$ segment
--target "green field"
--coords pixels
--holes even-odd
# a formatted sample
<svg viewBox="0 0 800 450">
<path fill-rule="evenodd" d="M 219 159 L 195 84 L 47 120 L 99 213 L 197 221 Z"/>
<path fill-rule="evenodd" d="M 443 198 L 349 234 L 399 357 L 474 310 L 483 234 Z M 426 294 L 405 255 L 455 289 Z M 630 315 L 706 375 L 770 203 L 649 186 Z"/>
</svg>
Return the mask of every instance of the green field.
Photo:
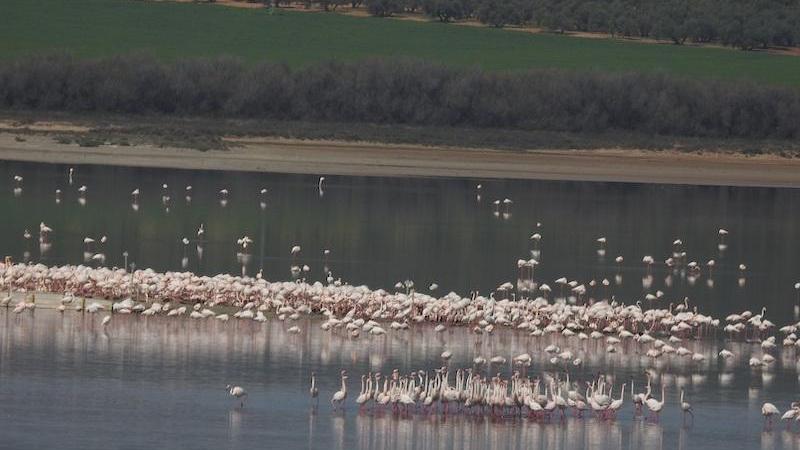
<svg viewBox="0 0 800 450">
<path fill-rule="evenodd" d="M 693 76 L 746 79 L 767 83 L 800 85 L 800 58 L 713 48 L 695 48 L 637 43 L 606 39 L 585 39 L 551 35 L 536 35 L 505 30 L 371 18 L 358 18 L 329 13 L 314 13 L 279 11 L 270 16 L 266 10 L 246 10 L 206 4 L 156 3 L 131 0 L 4 0 L 0 17 L 0 59 L 48 51 L 65 50 L 79 56 L 102 56 L 132 52 L 150 53 L 165 59 L 187 56 L 235 55 L 249 61 L 266 59 L 280 61 L 295 66 L 328 59 L 350 60 L 374 56 L 406 56 L 459 65 L 475 65 L 494 70 L 552 67 L 583 70 L 658 71 Z"/>
</svg>

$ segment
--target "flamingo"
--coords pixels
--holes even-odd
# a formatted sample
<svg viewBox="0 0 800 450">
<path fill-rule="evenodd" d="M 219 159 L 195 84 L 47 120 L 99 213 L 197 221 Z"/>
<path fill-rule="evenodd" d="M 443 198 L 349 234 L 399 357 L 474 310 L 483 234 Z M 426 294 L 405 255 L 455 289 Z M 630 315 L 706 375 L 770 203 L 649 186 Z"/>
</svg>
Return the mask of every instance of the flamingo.
<svg viewBox="0 0 800 450">
<path fill-rule="evenodd" d="M 762 416 L 765 418 L 765 426 L 771 426 L 772 424 L 773 417 L 781 413 L 775 406 L 775 405 L 769 402 L 767 402 L 762 405 L 761 412 Z"/>
<path fill-rule="evenodd" d="M 692 420 L 694 420 L 693 409 L 690 403 L 686 402 L 685 399 L 685 393 L 684 389 L 681 389 L 680 401 L 680 405 L 683 412 L 684 417 L 684 421 L 685 421 L 685 417 L 687 413 L 692 417 Z"/>
<path fill-rule="evenodd" d="M 235 398 L 240 401 L 240 408 L 243 408 L 246 399 L 248 394 L 244 388 L 237 386 L 226 385 L 226 390 L 228 391 L 229 395 Z"/>
<path fill-rule="evenodd" d="M 662 391 L 661 389 L 662 396 L 660 402 L 654 398 L 650 398 L 645 401 L 645 405 L 646 405 L 653 415 L 655 420 L 658 420 L 661 411 L 665 403 L 665 387 L 662 383 Z"/>
<path fill-rule="evenodd" d="M 343 408 L 343 406 L 347 396 L 347 391 L 346 382 L 347 378 L 346 371 L 343 370 L 341 373 L 341 389 L 333 394 L 331 401 L 332 407 L 335 409 Z"/>
<path fill-rule="evenodd" d="M 314 401 L 318 403 L 319 399 L 318 397 L 319 395 L 319 391 L 316 385 L 316 373 L 312 371 L 311 376 L 311 385 L 309 391 L 310 396 Z"/>
<path fill-rule="evenodd" d="M 369 398 L 369 390 L 367 386 L 366 380 L 366 376 L 362 374 L 361 379 L 361 389 L 359 394 L 355 401 L 359 406 L 359 410 L 363 410 L 364 407 Z"/>
<path fill-rule="evenodd" d="M 621 390 L 620 398 L 618 399 L 612 400 L 607 409 L 613 416 L 616 416 L 617 411 L 622 407 L 624 400 L 624 396 L 626 384 L 623 383 Z"/>
<path fill-rule="evenodd" d="M 800 417 L 800 404 L 797 402 L 792 402 L 790 408 L 781 416 L 781 420 L 787 420 L 787 428 L 790 428 L 792 421 L 797 421 L 797 418 Z"/>
</svg>

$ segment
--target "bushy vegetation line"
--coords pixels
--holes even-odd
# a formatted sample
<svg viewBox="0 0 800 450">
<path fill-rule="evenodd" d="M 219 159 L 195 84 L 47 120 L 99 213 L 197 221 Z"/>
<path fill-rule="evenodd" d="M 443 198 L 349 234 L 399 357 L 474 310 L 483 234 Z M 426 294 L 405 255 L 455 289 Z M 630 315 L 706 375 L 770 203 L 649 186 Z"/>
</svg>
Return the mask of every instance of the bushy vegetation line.
<svg viewBox="0 0 800 450">
<path fill-rule="evenodd" d="M 501 27 L 505 25 L 532 25 L 559 32 L 571 31 L 608 33 L 608 34 L 662 39 L 682 44 L 688 41 L 699 43 L 719 43 L 747 50 L 772 46 L 797 46 L 800 41 L 800 1 L 796 0 L 366 0 L 368 11 L 375 16 L 389 16 L 396 13 L 420 11 L 443 22 L 473 19 L 492 26 Z M 323 0 L 316 2 L 327 9 L 331 3 L 345 3 L 345 0 Z"/>
<path fill-rule="evenodd" d="M 371 60 L 347 63 L 329 62 L 297 69 L 270 63 L 247 65 L 232 59 L 189 59 L 166 63 L 142 56 L 125 56 L 102 59 L 76 59 L 62 54 L 0 62 L 0 109 L 8 110 L 73 111 L 208 117 L 419 125 L 561 131 L 594 133 L 615 130 L 681 136 L 796 139 L 800 134 L 800 91 L 791 88 L 767 87 L 751 84 L 672 78 L 664 75 L 588 73 L 541 70 L 508 73 L 452 68 L 411 60 Z"/>
</svg>

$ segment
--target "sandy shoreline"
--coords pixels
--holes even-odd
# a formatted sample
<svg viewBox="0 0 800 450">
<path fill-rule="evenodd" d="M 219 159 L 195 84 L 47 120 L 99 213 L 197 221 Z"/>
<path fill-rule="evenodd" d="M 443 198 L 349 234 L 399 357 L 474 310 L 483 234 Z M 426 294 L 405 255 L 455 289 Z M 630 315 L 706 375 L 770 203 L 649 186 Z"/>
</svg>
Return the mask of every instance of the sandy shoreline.
<svg viewBox="0 0 800 450">
<path fill-rule="evenodd" d="M 2 133 L 0 137 L 0 160 L 74 164 L 86 164 L 212 170 L 228 170 L 331 175 L 453 177 L 559 180 L 776 187 L 800 187 L 800 160 L 768 155 L 749 157 L 726 153 L 690 154 L 672 151 L 604 150 L 548 150 L 514 151 L 342 142 L 308 141 L 266 138 L 236 139 L 237 146 L 225 151 L 201 151 L 176 148 L 160 148 L 150 145 L 82 147 L 57 143 L 48 135 L 27 135 L 24 142 L 16 141 L 11 133 Z"/>
</svg>

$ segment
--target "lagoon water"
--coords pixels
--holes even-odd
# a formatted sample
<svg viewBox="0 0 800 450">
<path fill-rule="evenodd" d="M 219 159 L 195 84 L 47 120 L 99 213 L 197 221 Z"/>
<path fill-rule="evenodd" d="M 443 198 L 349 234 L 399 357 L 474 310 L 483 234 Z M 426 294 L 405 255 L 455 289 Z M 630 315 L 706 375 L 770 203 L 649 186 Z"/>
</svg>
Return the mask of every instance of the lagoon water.
<svg viewBox="0 0 800 450">
<path fill-rule="evenodd" d="M 156 270 L 188 270 L 203 274 L 242 273 L 235 240 L 245 235 L 255 240 L 245 272 L 253 276 L 260 269 L 268 279 L 290 279 L 292 262 L 310 266 L 309 280 L 325 282 L 327 265 L 335 278 L 390 290 L 397 281 L 413 280 L 421 291 L 436 281 L 440 292 L 454 291 L 466 295 L 475 289 L 486 295 L 502 283 L 517 280 L 516 260 L 532 258 L 532 233 L 542 234 L 535 278 L 554 287 L 553 280 L 562 276 L 583 282 L 608 278 L 612 283 L 610 293 L 630 304 L 659 289 L 667 293 L 664 302 L 681 301 L 686 296 L 704 312 L 718 316 L 768 306 L 768 318 L 792 320 L 799 297 L 793 286 L 800 278 L 798 247 L 800 240 L 800 190 L 575 182 L 345 177 L 327 176 L 321 196 L 317 176 L 143 169 L 79 165 L 69 185 L 67 166 L 0 162 L 0 212 L 0 254 L 49 265 L 84 263 L 84 237 L 108 236 L 108 244 L 90 249 L 107 254 L 106 265 L 122 267 L 124 250 L 138 268 L 151 267 Z M 672 254 L 674 239 L 682 239 L 688 261 L 696 261 L 704 268 L 709 259 L 717 260 L 712 288 L 706 275 L 692 283 L 683 273 L 668 277 L 662 262 Z M 36 240 L 40 221 L 54 228 L 51 250 L 43 255 Z M 644 289 L 642 256 L 651 254 L 657 262 L 651 288 Z M 514 202 L 505 218 L 503 206 L 496 216 L 493 201 L 507 198 Z M 717 229 L 728 229 L 727 249 L 719 252 Z M 196 232 L 201 223 L 206 229 L 201 255 L 197 254 Z M 605 257 L 598 257 L 596 238 L 606 236 L 608 241 Z M 24 176 L 23 188 L 18 197 L 13 194 L 13 175 Z M 131 190 L 141 189 L 138 211 L 131 207 Z M 293 262 L 289 251 L 294 244 L 302 245 L 301 256 Z M 743 287 L 738 283 L 740 262 L 748 265 Z M 79 205 L 78 187 L 86 185 L 85 206 Z M 229 190 L 227 205 L 220 205 L 220 189 Z M 192 202 L 185 202 L 186 185 L 192 185 Z M 163 184 L 167 183 L 168 206 L 162 204 Z M 25 228 L 35 235 L 28 243 L 22 238 Z M 620 267 L 613 261 L 618 254 L 626 259 Z M 55 189 L 62 189 L 61 202 L 56 204 Z M 323 260 L 323 248 L 332 250 L 328 260 Z M 180 242 L 184 236 L 193 241 L 186 247 Z M 476 185 L 483 184 L 478 201 Z M 269 189 L 263 198 L 258 191 Z"/>
<path fill-rule="evenodd" d="M 106 253 L 107 265 L 123 265 L 123 250 L 138 268 L 262 274 L 269 279 L 290 279 L 292 263 L 310 265 L 309 279 L 324 281 L 326 265 L 336 278 L 389 290 L 398 281 L 412 279 L 421 291 L 434 281 L 442 292 L 487 292 L 517 277 L 516 260 L 537 257 L 536 279 L 549 283 L 561 276 L 582 281 L 610 279 L 609 293 L 629 304 L 661 289 L 666 294 L 661 306 L 688 298 L 704 312 L 716 316 L 767 306 L 767 317 L 779 326 L 797 321 L 798 239 L 800 235 L 800 190 L 562 182 L 346 177 L 327 176 L 320 193 L 317 176 L 162 170 L 77 166 L 70 186 L 66 166 L 0 162 L 0 250 L 15 259 L 48 264 L 76 264 L 84 262 L 84 237 L 108 236 L 107 244 L 90 250 Z M 437 368 L 444 347 L 454 352 L 452 367 L 466 367 L 474 356 L 513 355 L 528 351 L 534 356 L 534 371 L 549 369 L 542 350 L 550 341 L 507 330 L 481 338 L 455 328 L 440 336 L 425 327 L 356 341 L 323 333 L 312 319 L 302 323 L 303 335 L 288 336 L 285 323 L 200 322 L 117 315 L 105 332 L 97 316 L 41 310 L 15 315 L 0 309 L 0 448 L 415 448 L 655 448 L 799 448 L 800 436 L 779 426 L 763 432 L 759 408 L 764 401 L 773 401 L 783 411 L 799 389 L 795 349 L 783 350 L 772 367 L 763 371 L 747 368 L 749 353 L 761 354 L 757 345 L 725 342 L 722 336 L 686 345 L 708 357 L 701 365 L 672 357 L 657 363 L 631 351 L 608 355 L 594 342 L 564 344 L 579 349 L 586 364 L 576 376 L 588 377 L 599 372 L 614 374 L 618 385 L 632 376 L 641 384 L 645 367 L 658 367 L 669 398 L 660 425 L 633 420 L 629 401 L 615 423 L 573 419 L 544 423 L 451 416 L 398 418 L 390 414 L 359 414 L 351 403 L 345 414 L 332 414 L 328 403 L 341 367 L 351 371 L 350 389 L 357 391 L 359 375 L 369 370 Z M 644 285 L 644 254 L 663 262 L 679 237 L 690 261 L 717 260 L 712 285 L 705 273 L 693 282 L 684 272 L 671 273 L 658 263 L 649 287 Z M 678 386 L 683 386 L 697 411 L 694 423 L 684 426 L 676 403 Z M 322 402 L 314 412 L 306 397 L 310 370 L 320 373 Z M 240 384 L 251 392 L 245 409 L 236 408 L 223 388 L 227 383 Z M 43 254 L 35 238 L 41 220 L 54 229 L 52 248 Z M 243 266 L 234 242 L 245 234 L 255 240 L 253 252 Z M 724 346 L 739 356 L 725 365 L 714 355 Z M 730 230 L 725 251 L 718 249 L 718 228 Z M 201 222 L 207 231 L 199 254 L 195 234 Z M 606 256 L 598 256 L 596 237 L 608 238 Z M 130 191 L 140 188 L 138 209 L 132 208 Z M 24 177 L 21 193 L 13 192 L 15 174 Z M 288 252 L 295 243 L 303 247 L 296 261 Z M 543 236 L 538 249 L 528 237 L 537 231 Z M 507 198 L 514 202 L 507 210 L 492 203 Z M 79 202 L 78 187 L 87 185 L 86 202 Z M 191 202 L 185 201 L 185 185 L 193 185 Z M 224 207 L 218 190 L 231 192 Z M 22 236 L 27 227 L 35 236 L 27 243 Z M 737 265 L 748 265 L 742 282 Z M 626 259 L 619 267 L 613 260 L 619 254 Z M 57 204 L 55 189 L 63 191 Z"/>
<path fill-rule="evenodd" d="M 639 449 L 800 448 L 800 436 L 778 424 L 770 431 L 764 431 L 759 409 L 763 401 L 775 401 L 783 410 L 796 396 L 798 381 L 795 350 L 785 351 L 773 368 L 764 371 L 747 368 L 747 357 L 758 345 L 727 344 L 739 357 L 722 365 L 714 356 L 723 343 L 708 341 L 688 343 L 689 348 L 708 357 L 700 365 L 678 357 L 657 362 L 625 351 L 608 356 L 601 341 L 570 344 L 586 361 L 572 376 L 586 379 L 598 372 L 614 374 L 617 385 L 634 376 L 640 393 L 644 368 L 657 368 L 660 376 L 654 383 L 667 385 L 667 402 L 660 424 L 632 418 L 633 409 L 627 400 L 616 422 L 570 418 L 539 423 L 523 419 L 493 419 L 454 415 L 397 417 L 391 411 L 359 413 L 352 399 L 344 413 L 332 413 L 328 400 L 337 387 L 339 368 L 346 367 L 352 375 L 348 388 L 357 391 L 359 374 L 372 370 L 435 368 L 443 347 L 453 351 L 452 367 L 468 367 L 474 355 L 515 355 L 527 350 L 533 357 L 533 371 L 552 370 L 542 349 L 552 341 L 566 346 L 563 340 L 538 339 L 510 330 L 501 330 L 492 337 L 476 337 L 463 328 L 454 328 L 442 335 L 425 326 L 406 332 L 355 340 L 321 331 L 318 320 L 302 320 L 303 335 L 286 334 L 287 324 L 274 320 L 265 324 L 115 315 L 110 326 L 104 330 L 97 315 L 39 310 L 18 315 L 0 309 L 0 416 L 1 448 L 48 448 L 81 449 L 133 448 L 408 449 Z M 696 409 L 695 422 L 683 421 L 676 401 L 681 386 Z M 228 383 L 240 384 L 250 392 L 244 409 L 240 409 L 223 388 Z M 308 376 L 313 369 L 319 374 L 321 400 L 315 410 L 308 397 Z M 495 368 L 508 374 L 509 367 Z"/>
</svg>

